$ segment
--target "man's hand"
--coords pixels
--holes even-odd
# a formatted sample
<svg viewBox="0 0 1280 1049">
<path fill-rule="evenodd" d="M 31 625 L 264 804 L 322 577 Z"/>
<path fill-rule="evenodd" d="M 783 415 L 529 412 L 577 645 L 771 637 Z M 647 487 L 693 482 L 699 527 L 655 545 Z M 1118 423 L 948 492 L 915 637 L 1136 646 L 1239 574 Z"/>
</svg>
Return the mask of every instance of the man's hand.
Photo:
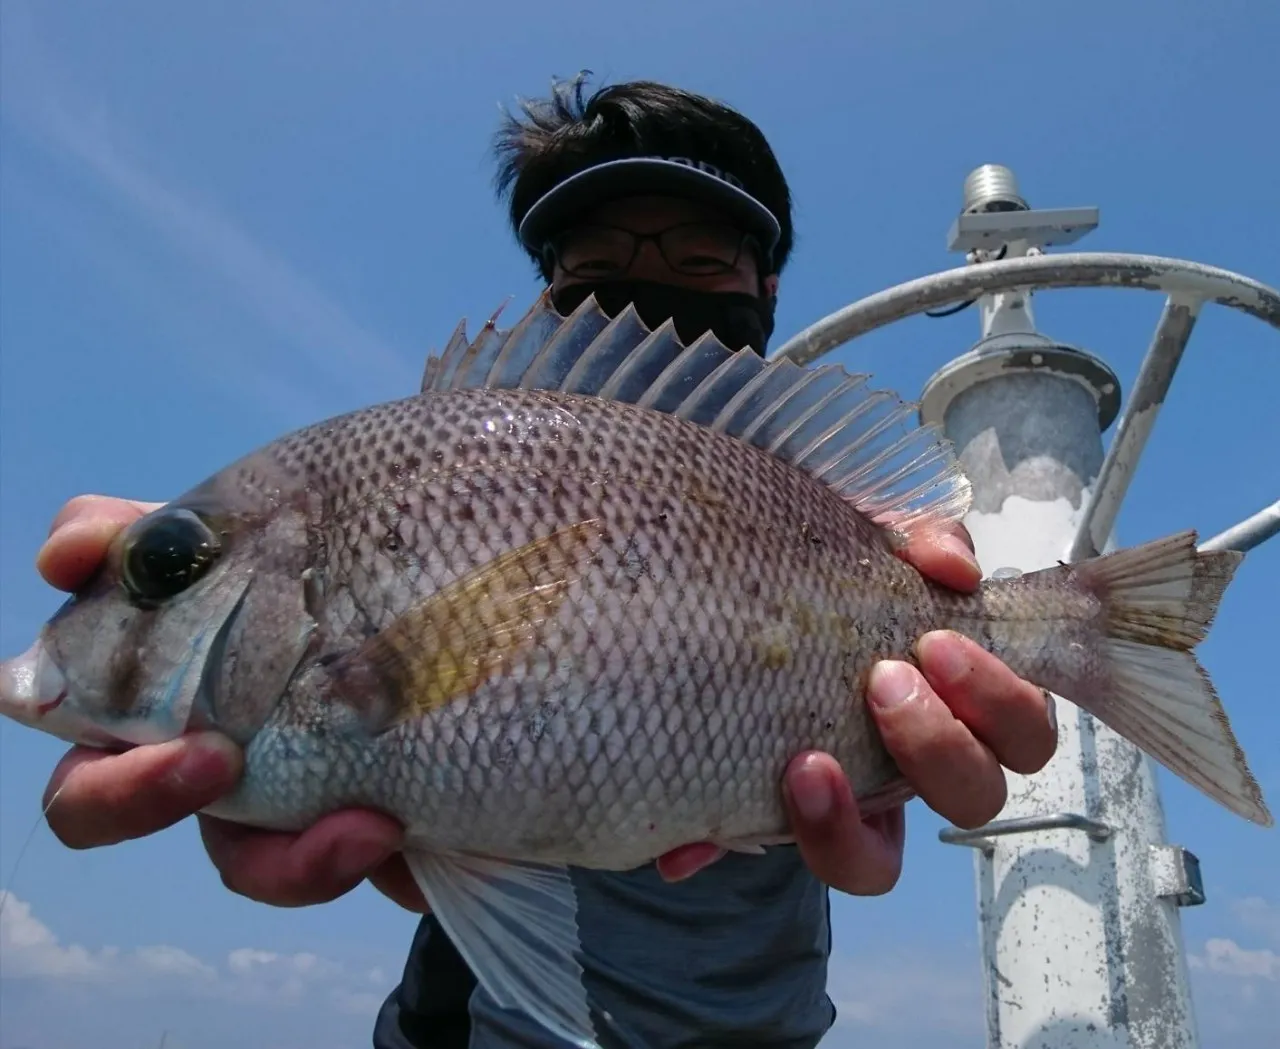
<svg viewBox="0 0 1280 1049">
<path fill-rule="evenodd" d="M 1039 688 L 1017 677 L 997 659 L 957 633 L 940 631 L 923 636 L 915 648 L 920 670 L 905 662 L 883 661 L 872 670 L 867 699 L 886 746 L 915 794 L 944 818 L 961 827 L 977 827 L 997 817 L 1007 798 L 1003 768 L 1022 774 L 1036 773 L 1050 760 L 1057 746 L 1057 728 L 1052 703 Z M 856 895 L 879 895 L 894 888 L 902 869 L 906 817 L 901 804 L 864 819 L 840 766 L 828 755 L 807 752 L 790 762 L 784 782 L 784 794 L 799 849 L 814 875 L 832 887 Z M 933 580 L 961 591 L 975 590 L 982 578 L 967 531 L 957 524 L 953 529 L 916 537 L 901 555 Z M 669 880 L 685 879 L 724 855 L 711 845 L 697 844 L 676 851 L 659 860 L 659 869 Z"/>
</svg>

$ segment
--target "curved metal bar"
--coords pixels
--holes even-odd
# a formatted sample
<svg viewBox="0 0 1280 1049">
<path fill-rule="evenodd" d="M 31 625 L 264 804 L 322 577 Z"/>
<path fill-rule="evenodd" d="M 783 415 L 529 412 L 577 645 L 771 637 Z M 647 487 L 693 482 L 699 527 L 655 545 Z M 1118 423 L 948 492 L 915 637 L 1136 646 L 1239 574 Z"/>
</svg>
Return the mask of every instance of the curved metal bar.
<svg viewBox="0 0 1280 1049">
<path fill-rule="evenodd" d="M 1113 834 L 1113 829 L 1107 824 L 1076 813 L 1063 812 L 1036 816 L 1012 818 L 993 822 L 974 829 L 945 828 L 938 832 L 939 840 L 945 844 L 964 845 L 988 852 L 994 850 L 994 843 L 989 839 L 1002 836 L 1057 829 L 1081 829 L 1095 842 L 1106 842 Z"/>
<path fill-rule="evenodd" d="M 1208 551 L 1229 550 L 1245 553 L 1280 533 L 1280 500 L 1274 503 L 1227 529 L 1201 544 L 1199 549 Z"/>
<path fill-rule="evenodd" d="M 1136 470 L 1138 463 L 1163 404 L 1195 324 L 1202 300 L 1174 294 L 1167 299 L 1149 348 L 1141 365 L 1132 391 L 1118 421 L 1116 434 L 1109 446 L 1071 546 L 1067 560 L 1074 561 L 1099 555 L 1111 532 Z"/>
<path fill-rule="evenodd" d="M 867 297 L 825 317 L 792 337 L 770 357 L 786 357 L 803 366 L 854 338 L 899 319 L 954 302 L 1015 288 L 1130 287 L 1164 292 L 1185 301 L 1209 301 L 1242 311 L 1280 330 L 1280 291 L 1234 272 L 1186 260 L 1136 254 L 1079 252 L 1016 258 L 970 265 L 918 278 Z"/>
</svg>

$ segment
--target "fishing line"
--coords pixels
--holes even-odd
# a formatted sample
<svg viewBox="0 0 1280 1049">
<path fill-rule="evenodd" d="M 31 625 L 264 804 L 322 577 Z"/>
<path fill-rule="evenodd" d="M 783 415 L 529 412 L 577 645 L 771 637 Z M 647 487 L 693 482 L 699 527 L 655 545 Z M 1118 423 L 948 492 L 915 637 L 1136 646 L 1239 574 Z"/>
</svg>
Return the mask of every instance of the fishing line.
<svg viewBox="0 0 1280 1049">
<path fill-rule="evenodd" d="M 20 850 L 13 869 L 4 887 L 0 892 L 0 918 L 3 917 L 4 909 L 12 894 L 12 888 L 22 861 L 37 832 L 42 824 L 47 822 L 47 814 L 66 786 L 65 780 L 57 789 L 36 818 Z"/>
</svg>

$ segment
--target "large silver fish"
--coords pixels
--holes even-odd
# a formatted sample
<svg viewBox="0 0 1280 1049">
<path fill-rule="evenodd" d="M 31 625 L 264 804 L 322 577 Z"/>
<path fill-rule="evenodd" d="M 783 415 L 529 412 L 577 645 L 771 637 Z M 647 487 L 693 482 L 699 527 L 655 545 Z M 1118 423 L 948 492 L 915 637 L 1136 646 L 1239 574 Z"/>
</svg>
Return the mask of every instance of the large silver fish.
<svg viewBox="0 0 1280 1049">
<path fill-rule="evenodd" d="M 900 534 L 965 515 L 971 493 L 947 442 L 914 423 L 914 408 L 833 366 L 808 369 L 728 350 L 709 336 L 683 348 L 669 325 L 650 333 L 631 309 L 610 321 L 590 299 L 565 320 L 542 300 L 509 332 L 489 324 L 473 342 L 460 331 L 428 366 L 421 394 L 310 426 L 251 454 L 122 532 L 96 578 L 66 602 L 28 652 L 0 666 L 0 712 L 44 731 L 92 745 L 152 742 L 215 726 L 247 748 L 241 784 L 211 812 L 252 825 L 296 829 L 341 806 L 374 806 L 408 826 L 410 865 L 430 905 L 490 993 L 577 1045 L 592 1046 L 598 1034 L 580 976 L 575 900 L 565 865 L 628 870 L 686 842 L 713 841 L 747 853 L 789 838 L 779 786 L 787 760 L 808 747 L 835 754 L 868 812 L 911 797 L 862 702 L 868 670 L 881 658 L 910 659 L 914 640 L 937 627 L 965 633 L 1030 680 L 1080 705 L 1230 810 L 1267 826 L 1272 819 L 1208 678 L 1194 657 L 1241 557 L 1197 551 L 1191 532 L 959 594 L 933 584 L 893 553 Z"/>
</svg>

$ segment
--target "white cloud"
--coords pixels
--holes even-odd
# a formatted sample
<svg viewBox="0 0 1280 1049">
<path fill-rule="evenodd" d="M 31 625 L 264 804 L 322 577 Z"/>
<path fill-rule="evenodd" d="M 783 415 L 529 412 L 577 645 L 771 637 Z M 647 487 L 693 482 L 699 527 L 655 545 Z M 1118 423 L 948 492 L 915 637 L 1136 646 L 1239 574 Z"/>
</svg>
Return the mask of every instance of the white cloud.
<svg viewBox="0 0 1280 1049">
<path fill-rule="evenodd" d="M 1228 906 L 1229 922 L 1188 952 L 1193 994 L 1203 1043 L 1230 1049 L 1259 1049 L 1275 1045 L 1274 999 L 1280 979 L 1280 905 L 1257 897 L 1235 900 Z"/>
<path fill-rule="evenodd" d="M 367 1030 L 390 988 L 389 968 L 350 965 L 314 952 L 279 952 L 252 945 L 237 948 L 218 958 L 202 958 L 176 945 L 92 946 L 67 941 L 40 919 L 25 900 L 0 895 L 0 978 L 46 989 L 57 999 L 74 987 L 115 1003 L 169 1000 L 233 1004 L 239 1010 L 255 1008 L 295 1023 L 296 1009 L 304 1008 L 321 1024 L 354 1024 L 357 1030 Z M 839 950 L 832 956 L 827 987 L 838 1008 L 837 1024 L 824 1041 L 824 1049 L 849 1049 L 873 1042 L 903 1049 L 952 1049 L 981 1042 L 983 1025 L 980 964 L 969 952 L 942 945 L 854 956 Z M 1242 929 L 1236 939 L 1222 934 L 1207 939 L 1190 955 L 1200 1027 L 1207 1044 L 1253 1049 L 1267 1044 L 1274 1027 L 1269 1015 L 1280 973 L 1280 943 L 1275 938 L 1276 905 L 1260 899 L 1239 900 L 1229 912 Z"/>
<path fill-rule="evenodd" d="M 1242 947 L 1234 940 L 1226 938 L 1211 938 L 1205 942 L 1203 952 L 1189 957 L 1189 964 L 1194 968 L 1211 971 L 1218 974 L 1246 979 L 1280 980 L 1280 955 L 1269 949 L 1249 949 Z"/>
<path fill-rule="evenodd" d="M 50 929 L 34 917 L 28 904 L 6 893 L 0 895 L 0 971 L 5 977 L 46 977 L 57 978 L 90 977 L 101 973 L 105 964 L 113 958 L 114 952 L 91 953 L 79 945 L 61 945 Z"/>
<path fill-rule="evenodd" d="M 132 976 L 171 977 L 188 981 L 209 981 L 217 978 L 215 970 L 184 950 L 171 946 L 143 946 L 127 952 L 108 946 L 94 952 L 78 944 L 62 944 L 50 928 L 34 916 L 27 902 L 0 892 L 0 974 L 7 978 L 41 978 L 118 981 Z"/>
<path fill-rule="evenodd" d="M 1240 928 L 1240 937 L 1215 936 L 1207 939 L 1200 950 L 1189 954 L 1188 963 L 1193 970 L 1250 982 L 1260 980 L 1280 982 L 1280 924 L 1280 906 L 1258 897 L 1248 897 L 1233 901 L 1229 909 Z"/>
<path fill-rule="evenodd" d="M 218 976 L 214 969 L 180 948 L 166 945 L 156 945 L 139 947 L 126 956 L 130 964 L 136 964 L 139 970 L 152 974 L 167 975 L 182 979 L 203 982 L 215 980 Z"/>
<path fill-rule="evenodd" d="M 27 901 L 0 893 L 0 978 L 108 985 L 113 992 L 154 993 L 159 987 L 246 1004 L 278 1006 L 318 1000 L 343 1013 L 374 1014 L 390 988 L 383 969 L 357 970 L 310 952 L 280 953 L 249 946 L 231 950 L 221 964 L 204 960 L 174 945 L 146 945 L 124 950 L 110 945 L 95 949 L 64 941 L 35 915 Z"/>
<path fill-rule="evenodd" d="M 242 948 L 231 951 L 228 956 L 228 968 L 237 975 L 248 975 L 257 967 L 268 965 L 275 961 L 279 957 L 275 953 L 249 948 Z"/>
</svg>

